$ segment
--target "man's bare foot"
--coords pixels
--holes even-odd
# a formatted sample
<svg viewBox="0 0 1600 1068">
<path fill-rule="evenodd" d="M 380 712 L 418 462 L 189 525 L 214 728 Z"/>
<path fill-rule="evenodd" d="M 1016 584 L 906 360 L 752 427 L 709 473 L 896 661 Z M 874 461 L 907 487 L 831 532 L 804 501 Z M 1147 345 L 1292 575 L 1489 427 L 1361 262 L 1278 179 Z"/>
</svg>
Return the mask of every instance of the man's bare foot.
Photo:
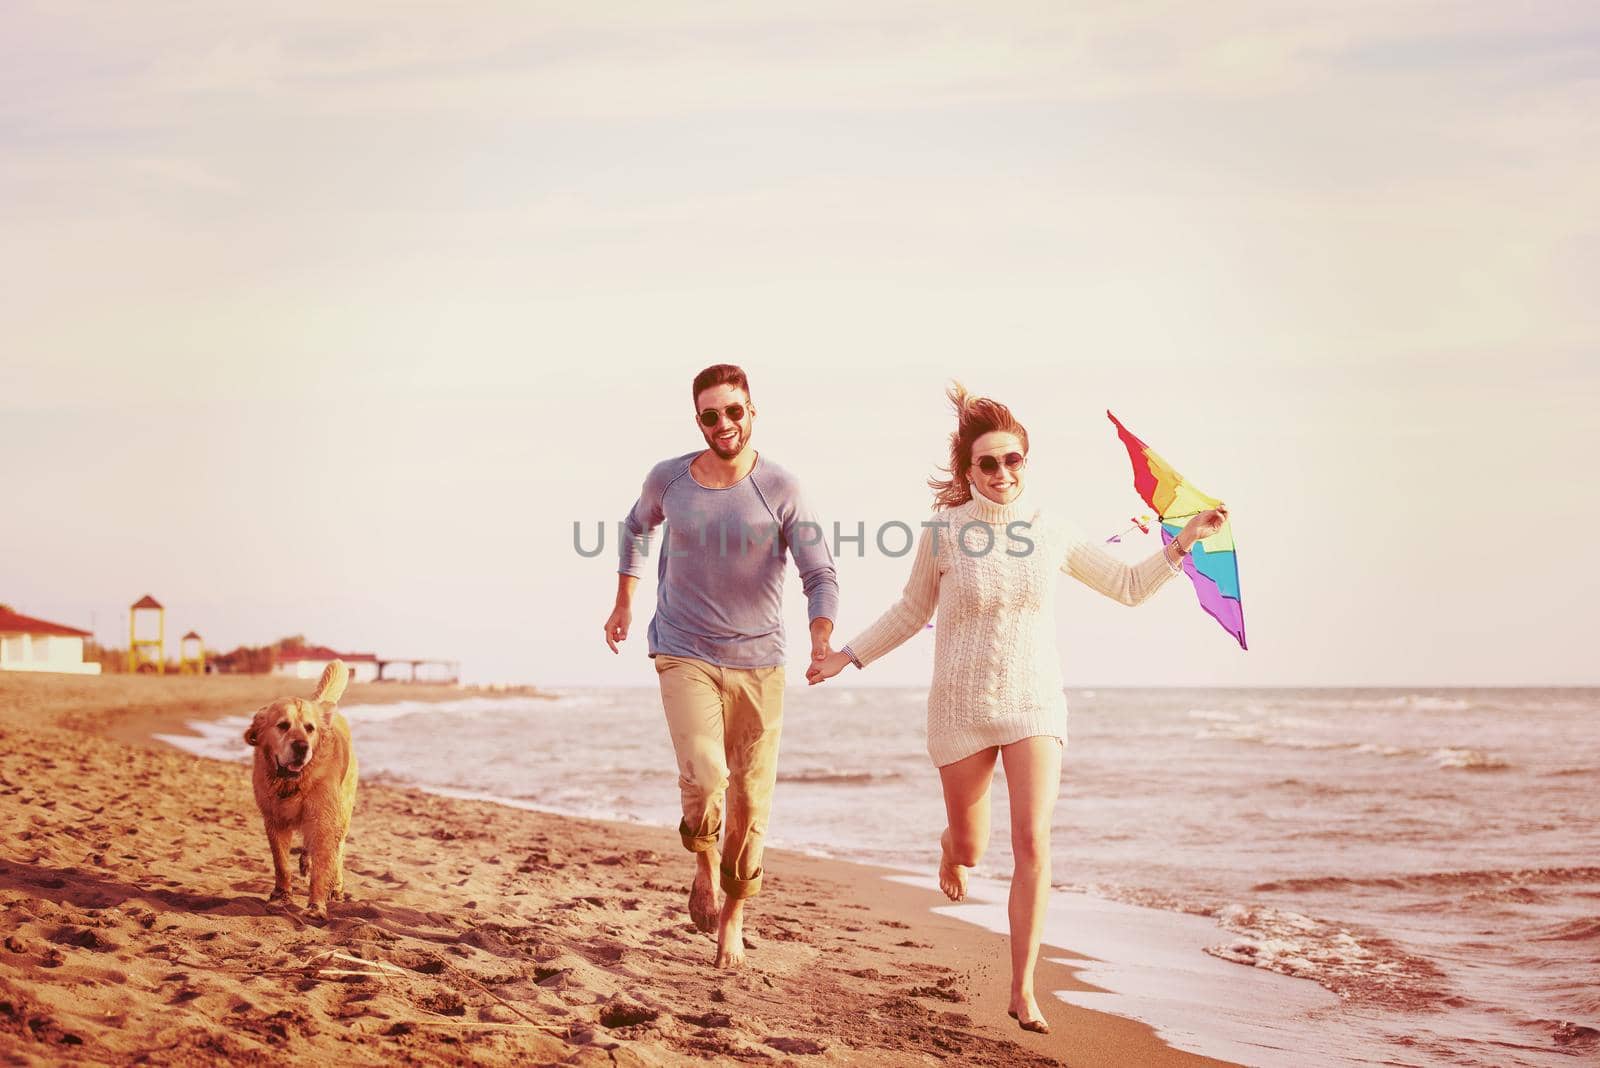
<svg viewBox="0 0 1600 1068">
<path fill-rule="evenodd" d="M 718 945 L 715 966 L 724 969 L 737 969 L 744 964 L 744 944 L 742 932 L 743 899 L 727 898 L 723 904 L 718 933 Z"/>
<path fill-rule="evenodd" d="M 1051 1030 L 1039 1009 L 1032 993 L 1022 994 L 1013 994 L 1008 1012 L 1009 1016 L 1017 1020 L 1023 1030 L 1047 1035 Z"/>
<path fill-rule="evenodd" d="M 965 899 L 967 892 L 968 868 L 955 863 L 951 857 L 950 832 L 947 827 L 941 838 L 941 859 L 938 876 L 940 888 L 950 900 L 958 902 Z"/>
<path fill-rule="evenodd" d="M 718 881 L 715 874 L 718 866 L 718 855 L 716 849 L 696 854 L 697 870 L 690 892 L 688 905 L 691 918 L 697 929 L 709 933 L 717 928 L 718 914 L 721 905 L 718 892 Z"/>
</svg>

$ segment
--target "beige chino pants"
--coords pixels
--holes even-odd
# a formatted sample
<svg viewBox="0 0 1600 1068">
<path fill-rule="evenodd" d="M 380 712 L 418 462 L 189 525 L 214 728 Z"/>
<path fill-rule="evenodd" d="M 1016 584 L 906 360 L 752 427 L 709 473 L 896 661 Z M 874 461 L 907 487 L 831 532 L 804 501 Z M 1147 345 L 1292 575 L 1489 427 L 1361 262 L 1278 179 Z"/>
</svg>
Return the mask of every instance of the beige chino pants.
<svg viewBox="0 0 1600 1068">
<path fill-rule="evenodd" d="M 768 823 L 776 775 L 785 676 L 783 666 L 753 669 L 725 668 L 697 659 L 658 654 L 655 659 L 665 714 L 677 760 L 683 815 L 679 830 L 685 848 L 693 852 L 711 851 L 722 837 L 721 887 L 730 898 L 741 899 L 755 895 L 761 889 L 763 837 Z"/>
</svg>

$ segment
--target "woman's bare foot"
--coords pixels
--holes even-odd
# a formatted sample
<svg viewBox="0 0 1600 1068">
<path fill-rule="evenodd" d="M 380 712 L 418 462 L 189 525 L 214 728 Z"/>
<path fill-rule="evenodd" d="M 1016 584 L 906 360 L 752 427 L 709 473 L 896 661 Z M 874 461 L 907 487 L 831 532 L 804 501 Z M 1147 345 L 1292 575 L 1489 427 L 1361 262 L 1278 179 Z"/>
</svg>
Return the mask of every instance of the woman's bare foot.
<svg viewBox="0 0 1600 1068">
<path fill-rule="evenodd" d="M 697 929 L 709 933 L 717 928 L 718 914 L 720 907 L 716 871 L 718 862 L 716 849 L 696 854 L 697 870 L 691 889 L 688 903 L 690 916 Z"/>
<path fill-rule="evenodd" d="M 715 967 L 732 970 L 741 967 L 744 962 L 744 943 L 742 933 L 743 900 L 729 897 L 723 902 L 718 933 L 718 946 Z"/>
<path fill-rule="evenodd" d="M 955 863 L 951 857 L 950 832 L 947 827 L 941 837 L 941 859 L 938 876 L 940 888 L 950 900 L 958 902 L 964 900 L 967 892 L 968 868 Z"/>
<path fill-rule="evenodd" d="M 1020 995 L 1013 994 L 1008 1014 L 1011 1018 L 1016 1019 L 1023 1030 L 1043 1034 L 1050 1034 L 1050 1028 L 1039 1009 L 1032 993 Z"/>
</svg>

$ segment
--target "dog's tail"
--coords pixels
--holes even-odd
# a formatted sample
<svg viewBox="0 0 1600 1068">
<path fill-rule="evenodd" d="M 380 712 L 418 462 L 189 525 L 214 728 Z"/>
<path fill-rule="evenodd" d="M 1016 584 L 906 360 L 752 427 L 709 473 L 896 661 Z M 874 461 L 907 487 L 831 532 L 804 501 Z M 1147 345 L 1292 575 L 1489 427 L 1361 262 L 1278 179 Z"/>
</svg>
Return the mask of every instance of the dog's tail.
<svg viewBox="0 0 1600 1068">
<path fill-rule="evenodd" d="M 343 695 L 349 680 L 348 669 L 342 660 L 335 659 L 328 664 L 321 677 L 313 700 L 321 702 L 337 703 Z"/>
</svg>

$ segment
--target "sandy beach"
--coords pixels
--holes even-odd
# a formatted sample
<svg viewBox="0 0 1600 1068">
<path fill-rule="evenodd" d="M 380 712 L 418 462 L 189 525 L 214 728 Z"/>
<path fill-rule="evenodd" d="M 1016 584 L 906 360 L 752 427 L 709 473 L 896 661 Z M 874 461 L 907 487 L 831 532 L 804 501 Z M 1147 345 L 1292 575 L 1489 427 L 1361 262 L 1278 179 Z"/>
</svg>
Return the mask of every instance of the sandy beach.
<svg viewBox="0 0 1600 1068">
<path fill-rule="evenodd" d="M 977 927 L 928 912 L 939 896 L 887 880 L 876 868 L 772 852 L 767 887 L 747 921 L 748 967 L 736 974 L 711 970 L 712 938 L 694 930 L 683 907 L 691 867 L 671 831 L 549 815 L 363 781 L 347 853 L 352 902 L 336 906 L 325 928 L 266 902 L 271 868 L 244 767 L 182 754 L 153 739 L 194 720 L 242 713 L 301 685 L 280 679 L 0 676 L 0 819 L 8 849 L 0 865 L 0 1044 L 9 1063 L 275 1063 L 333 1058 L 350 1063 L 675 1063 L 695 1059 L 851 1064 L 969 1064 L 1180 1065 L 1222 1063 L 1168 1049 L 1146 1025 L 1040 998 L 1053 1034 L 1024 1035 L 1005 1019 L 1005 940 Z M 462 697 L 461 691 L 402 685 L 352 686 L 345 703 Z M 1090 990 L 1065 966 L 1041 964 L 1039 990 Z M 1069 950 L 1047 947 L 1045 957 L 1075 958 Z"/>
</svg>

